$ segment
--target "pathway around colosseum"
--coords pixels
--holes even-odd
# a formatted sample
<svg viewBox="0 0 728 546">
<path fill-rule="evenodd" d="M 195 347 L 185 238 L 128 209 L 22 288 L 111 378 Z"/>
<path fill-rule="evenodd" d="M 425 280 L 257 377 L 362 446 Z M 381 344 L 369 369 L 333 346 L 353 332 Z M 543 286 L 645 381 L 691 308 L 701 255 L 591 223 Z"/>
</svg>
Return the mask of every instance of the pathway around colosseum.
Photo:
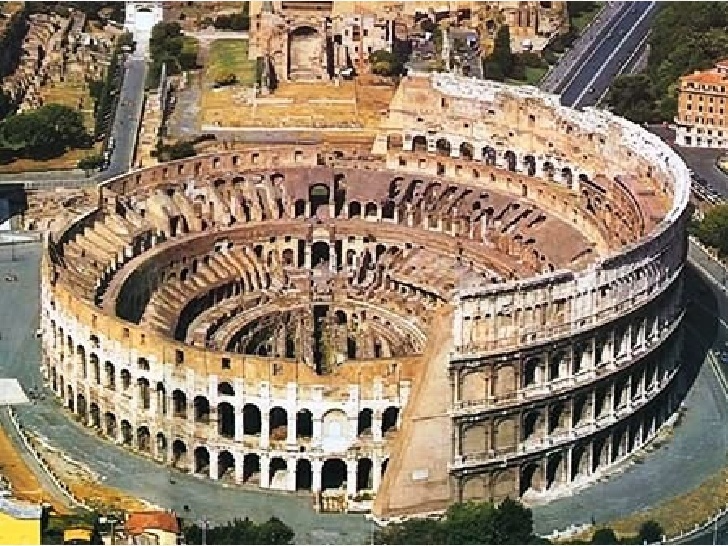
<svg viewBox="0 0 728 546">
<path fill-rule="evenodd" d="M 361 516 L 319 515 L 311 511 L 309 498 L 223 487 L 219 484 L 176 473 L 171 474 L 155 463 L 134 455 L 89 434 L 86 429 L 66 418 L 49 393 L 45 400 L 18 409 L 19 419 L 24 425 L 45 435 L 51 444 L 66 451 L 72 458 L 83 461 L 93 470 L 104 476 L 107 484 L 184 514 L 183 505 L 191 506 L 191 518 L 221 522 L 236 517 L 267 518 L 274 514 L 294 528 L 298 543 L 369 543 L 370 524 Z M 646 458 L 644 464 L 633 465 L 625 472 L 565 499 L 534 508 L 536 530 L 544 534 L 577 523 L 590 522 L 592 515 L 599 523 L 630 513 L 694 488 L 708 476 L 723 467 L 728 446 L 726 401 L 710 366 L 704 366 L 686 400 L 688 409 L 672 440 Z M 39 344 L 34 334 L 37 327 L 40 245 L 25 245 L 16 251 L 17 261 L 12 263 L 9 249 L 0 247 L 0 283 L 5 283 L 0 292 L 0 375 L 17 376 L 26 389 L 40 383 L 39 363 Z M 10 270 L 20 276 L 18 282 L 10 283 L 3 280 Z M 170 486 L 170 474 L 177 483 Z"/>
</svg>

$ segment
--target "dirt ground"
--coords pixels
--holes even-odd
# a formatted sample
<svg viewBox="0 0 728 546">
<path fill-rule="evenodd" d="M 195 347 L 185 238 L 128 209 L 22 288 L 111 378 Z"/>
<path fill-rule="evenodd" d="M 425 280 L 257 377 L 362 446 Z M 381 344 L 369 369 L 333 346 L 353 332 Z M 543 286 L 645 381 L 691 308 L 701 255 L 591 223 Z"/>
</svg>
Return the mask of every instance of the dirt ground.
<svg viewBox="0 0 728 546">
<path fill-rule="evenodd" d="M 306 83 L 282 82 L 273 94 L 253 100 L 251 90 L 239 86 L 210 90 L 203 93 L 201 119 L 202 125 L 215 125 L 227 127 L 258 127 L 373 128 L 378 127 L 388 107 L 395 90 L 394 85 L 386 81 L 359 78 L 358 81 L 343 81 L 338 86 L 332 83 Z"/>
<path fill-rule="evenodd" d="M 35 503 L 50 502 L 56 511 L 64 514 L 63 505 L 58 499 L 53 499 L 51 495 L 43 490 L 37 478 L 14 447 L 4 429 L 0 426 L 0 474 L 8 480 L 12 487 L 13 496 L 18 499 Z"/>
</svg>

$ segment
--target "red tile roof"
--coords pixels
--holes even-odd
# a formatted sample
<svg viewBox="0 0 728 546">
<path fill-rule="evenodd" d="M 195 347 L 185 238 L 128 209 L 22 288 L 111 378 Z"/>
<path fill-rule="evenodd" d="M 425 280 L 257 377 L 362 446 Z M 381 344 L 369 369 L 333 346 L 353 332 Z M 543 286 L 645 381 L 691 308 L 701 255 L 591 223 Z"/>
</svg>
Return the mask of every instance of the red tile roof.
<svg viewBox="0 0 728 546">
<path fill-rule="evenodd" d="M 125 524 L 125 529 L 127 533 L 132 535 L 141 534 L 148 530 L 160 530 L 176 534 L 180 532 L 177 516 L 174 512 L 154 511 L 148 512 L 137 512 L 129 514 Z"/>
</svg>

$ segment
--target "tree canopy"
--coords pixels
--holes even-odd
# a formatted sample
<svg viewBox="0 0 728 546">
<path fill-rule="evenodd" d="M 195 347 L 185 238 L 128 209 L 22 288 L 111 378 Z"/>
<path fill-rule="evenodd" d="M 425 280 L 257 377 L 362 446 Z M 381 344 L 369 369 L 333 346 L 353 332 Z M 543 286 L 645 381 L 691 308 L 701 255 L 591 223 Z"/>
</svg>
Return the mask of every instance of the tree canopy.
<svg viewBox="0 0 728 546">
<path fill-rule="evenodd" d="M 650 48 L 645 79 L 634 80 L 634 76 L 621 76 L 616 79 L 607 101 L 616 113 L 634 121 L 671 121 L 677 113 L 678 78 L 697 69 L 709 68 L 717 61 L 728 56 L 728 34 L 724 31 L 728 24 L 728 2 L 665 2 L 660 4 L 660 10 L 653 23 L 649 40 Z"/>
<path fill-rule="evenodd" d="M 182 71 L 192 69 L 197 66 L 197 48 L 190 45 L 196 43 L 193 39 L 183 36 L 181 25 L 177 22 L 160 22 L 153 27 L 150 39 L 150 52 L 152 59 L 149 73 L 151 84 L 156 87 L 164 64 L 168 75 L 178 74 Z"/>
<path fill-rule="evenodd" d="M 256 544 L 267 545 L 290 544 L 295 535 L 293 531 L 279 519 L 273 517 L 266 522 L 258 524 L 247 518 L 243 519 L 236 519 L 224 525 L 207 528 L 206 533 L 206 543 L 223 545 L 236 544 Z M 203 530 L 201 526 L 194 524 L 184 530 L 185 539 L 187 544 L 202 544 L 202 538 Z"/>
<path fill-rule="evenodd" d="M 706 245 L 716 249 L 721 257 L 728 257 L 728 204 L 721 204 L 713 207 L 705 213 L 703 220 L 699 222 L 691 224 L 690 231 L 702 242 Z"/>
<path fill-rule="evenodd" d="M 11 159 L 15 157 L 21 157 L 33 159 L 48 159 L 62 154 L 70 148 L 82 148 L 90 146 L 90 138 L 86 131 L 81 113 L 72 108 L 57 104 L 48 104 L 38 109 L 8 116 L 0 125 L 0 148 L 5 159 Z"/>
<path fill-rule="evenodd" d="M 533 525 L 532 512 L 517 501 L 506 499 L 497 507 L 490 503 L 469 502 L 452 505 L 441 520 L 424 519 L 415 519 L 396 524 L 391 524 L 376 532 L 374 541 L 379 544 L 490 544 L 494 545 L 505 544 L 548 544 L 548 542 L 533 534 Z"/>
</svg>

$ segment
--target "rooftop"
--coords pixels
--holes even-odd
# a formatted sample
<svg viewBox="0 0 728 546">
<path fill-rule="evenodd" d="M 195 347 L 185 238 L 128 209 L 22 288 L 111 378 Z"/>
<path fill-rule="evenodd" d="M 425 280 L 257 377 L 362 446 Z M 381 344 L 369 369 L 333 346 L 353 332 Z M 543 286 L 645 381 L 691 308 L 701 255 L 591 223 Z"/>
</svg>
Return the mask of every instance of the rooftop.
<svg viewBox="0 0 728 546">
<path fill-rule="evenodd" d="M 16 379 L 12 378 L 0 378 L 0 405 L 12 405 L 29 403 L 29 401 L 22 388 Z"/>
<path fill-rule="evenodd" d="M 149 530 L 160 530 L 177 534 L 180 530 L 177 516 L 174 512 L 158 511 L 150 511 L 148 512 L 137 512 L 129 514 L 125 524 L 125 529 L 127 533 L 132 535 L 141 534 Z"/>
</svg>

